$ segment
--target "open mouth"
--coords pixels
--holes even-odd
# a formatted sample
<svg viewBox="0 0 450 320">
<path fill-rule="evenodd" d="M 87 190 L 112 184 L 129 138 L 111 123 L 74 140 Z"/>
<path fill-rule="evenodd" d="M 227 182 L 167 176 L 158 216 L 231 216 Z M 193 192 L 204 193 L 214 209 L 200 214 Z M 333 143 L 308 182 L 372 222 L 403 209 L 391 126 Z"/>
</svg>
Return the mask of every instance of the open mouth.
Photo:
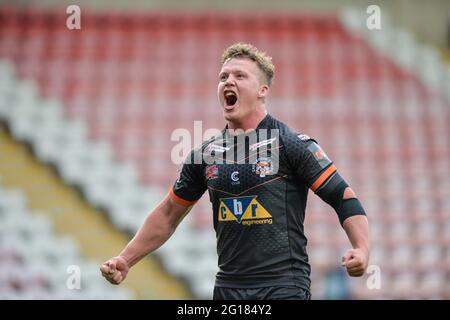
<svg viewBox="0 0 450 320">
<path fill-rule="evenodd" d="M 230 107 L 235 105 L 238 99 L 236 94 L 234 91 L 230 90 L 225 90 L 224 93 L 224 97 L 225 105 Z"/>
</svg>

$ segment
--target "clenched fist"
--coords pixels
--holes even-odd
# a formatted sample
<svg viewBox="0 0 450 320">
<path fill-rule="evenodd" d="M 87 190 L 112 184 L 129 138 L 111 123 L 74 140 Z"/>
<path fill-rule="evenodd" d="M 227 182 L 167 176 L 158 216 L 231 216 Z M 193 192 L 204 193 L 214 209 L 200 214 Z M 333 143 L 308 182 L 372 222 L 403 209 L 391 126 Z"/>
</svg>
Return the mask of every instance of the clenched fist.
<svg viewBox="0 0 450 320">
<path fill-rule="evenodd" d="M 108 281 L 113 284 L 117 285 L 121 283 L 126 277 L 129 270 L 129 266 L 126 260 L 122 256 L 118 256 L 110 259 L 103 263 L 100 269 L 104 278 Z"/>
<path fill-rule="evenodd" d="M 345 254 L 342 259 L 342 266 L 346 267 L 348 274 L 353 277 L 358 277 L 363 276 L 366 269 L 368 265 L 368 254 L 364 251 L 360 249 L 350 249 Z"/>
</svg>

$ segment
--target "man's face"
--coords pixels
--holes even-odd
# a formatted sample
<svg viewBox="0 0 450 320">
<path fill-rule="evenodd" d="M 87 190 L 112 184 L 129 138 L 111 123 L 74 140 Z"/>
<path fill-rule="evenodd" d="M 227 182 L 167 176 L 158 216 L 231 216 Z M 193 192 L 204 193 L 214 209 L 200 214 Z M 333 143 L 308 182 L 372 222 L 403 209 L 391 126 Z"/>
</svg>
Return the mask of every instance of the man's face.
<svg viewBox="0 0 450 320">
<path fill-rule="evenodd" d="M 263 74 L 254 61 L 246 58 L 234 58 L 224 63 L 219 74 L 218 95 L 219 101 L 223 109 L 224 118 L 228 121 L 235 121 L 240 122 L 256 110 L 258 103 L 258 99 L 261 98 L 261 93 L 267 91 L 268 87 L 263 81 Z"/>
</svg>

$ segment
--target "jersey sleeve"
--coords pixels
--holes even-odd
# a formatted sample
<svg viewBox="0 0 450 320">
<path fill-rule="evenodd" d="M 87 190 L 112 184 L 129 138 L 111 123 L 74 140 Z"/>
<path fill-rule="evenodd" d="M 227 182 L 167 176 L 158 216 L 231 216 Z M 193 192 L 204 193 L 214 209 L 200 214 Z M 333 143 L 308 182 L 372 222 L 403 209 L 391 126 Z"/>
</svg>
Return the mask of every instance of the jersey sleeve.
<svg viewBox="0 0 450 320">
<path fill-rule="evenodd" d="M 197 151 L 193 150 L 188 156 L 183 164 L 178 178 L 169 192 L 170 197 L 177 203 L 186 206 L 190 206 L 196 203 L 201 197 L 207 188 L 205 181 L 203 177 L 203 164 L 201 163 L 199 164 L 194 161 L 195 160 L 194 153 Z"/>
<path fill-rule="evenodd" d="M 308 136 L 302 134 L 294 137 L 290 137 L 288 144 L 286 146 L 286 151 L 293 170 L 296 176 L 304 181 L 311 190 L 315 192 L 328 181 L 331 176 L 336 172 L 336 168 L 334 164 L 316 141 Z"/>
</svg>

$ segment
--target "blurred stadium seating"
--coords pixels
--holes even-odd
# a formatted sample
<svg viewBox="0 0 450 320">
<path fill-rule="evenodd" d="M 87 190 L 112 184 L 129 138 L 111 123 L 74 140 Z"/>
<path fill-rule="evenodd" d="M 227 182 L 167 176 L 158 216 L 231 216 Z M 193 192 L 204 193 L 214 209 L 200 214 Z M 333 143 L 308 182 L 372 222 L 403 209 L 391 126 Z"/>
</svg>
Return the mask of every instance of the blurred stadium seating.
<svg viewBox="0 0 450 320">
<path fill-rule="evenodd" d="M 349 9 L 340 15 L 256 13 L 182 13 L 164 12 L 128 13 L 83 11 L 82 30 L 68 31 L 65 26 L 65 16 L 50 9 L 0 7 L 0 118 L 6 122 L 17 140 L 30 142 L 36 154 L 42 161 L 54 164 L 67 182 L 81 187 L 90 202 L 107 210 L 117 228 L 127 232 L 135 232 L 150 208 L 155 205 L 171 185 L 177 174 L 177 166 L 169 161 L 174 142 L 169 139 L 175 128 L 186 128 L 192 132 L 194 120 L 203 120 L 203 129 L 224 127 L 217 103 L 216 88 L 221 52 L 229 45 L 237 41 L 250 42 L 272 55 L 277 69 L 268 111 L 293 127 L 316 138 L 335 162 L 340 171 L 354 187 L 366 208 L 371 222 L 372 254 L 370 263 L 381 267 L 382 281 L 381 290 L 368 290 L 365 279 L 346 279 L 350 286 L 348 296 L 354 298 L 448 298 L 450 293 L 450 75 L 433 49 L 419 44 L 409 32 L 391 27 L 377 33 L 364 33 L 357 15 Z M 210 298 L 217 266 L 210 208 L 206 195 L 171 239 L 158 252 L 169 273 L 188 280 L 196 297 Z M 306 231 L 313 270 L 313 297 L 325 297 L 328 284 L 324 275 L 339 268 L 340 256 L 348 246 L 345 235 L 331 209 L 311 194 L 307 211 Z M 2 265 L 16 262 L 21 249 L 3 242 Z M 17 297 L 2 285 L 5 297 Z M 44 296 L 52 297 L 53 292 L 44 290 Z"/>
<path fill-rule="evenodd" d="M 44 214 L 37 212 L 32 212 L 28 209 L 24 195 L 18 190 L 5 189 L 0 185 L 0 299 L 132 299 L 134 294 L 122 288 L 112 291 L 109 285 L 98 276 L 98 265 L 88 261 L 80 256 L 77 245 L 71 239 L 55 235 L 50 221 Z M 76 286 L 78 281 L 81 290 L 70 290 L 70 285 L 66 286 L 70 275 L 74 274 L 70 267 L 75 263 L 80 269 L 80 280 L 73 281 L 72 285 Z"/>
</svg>

